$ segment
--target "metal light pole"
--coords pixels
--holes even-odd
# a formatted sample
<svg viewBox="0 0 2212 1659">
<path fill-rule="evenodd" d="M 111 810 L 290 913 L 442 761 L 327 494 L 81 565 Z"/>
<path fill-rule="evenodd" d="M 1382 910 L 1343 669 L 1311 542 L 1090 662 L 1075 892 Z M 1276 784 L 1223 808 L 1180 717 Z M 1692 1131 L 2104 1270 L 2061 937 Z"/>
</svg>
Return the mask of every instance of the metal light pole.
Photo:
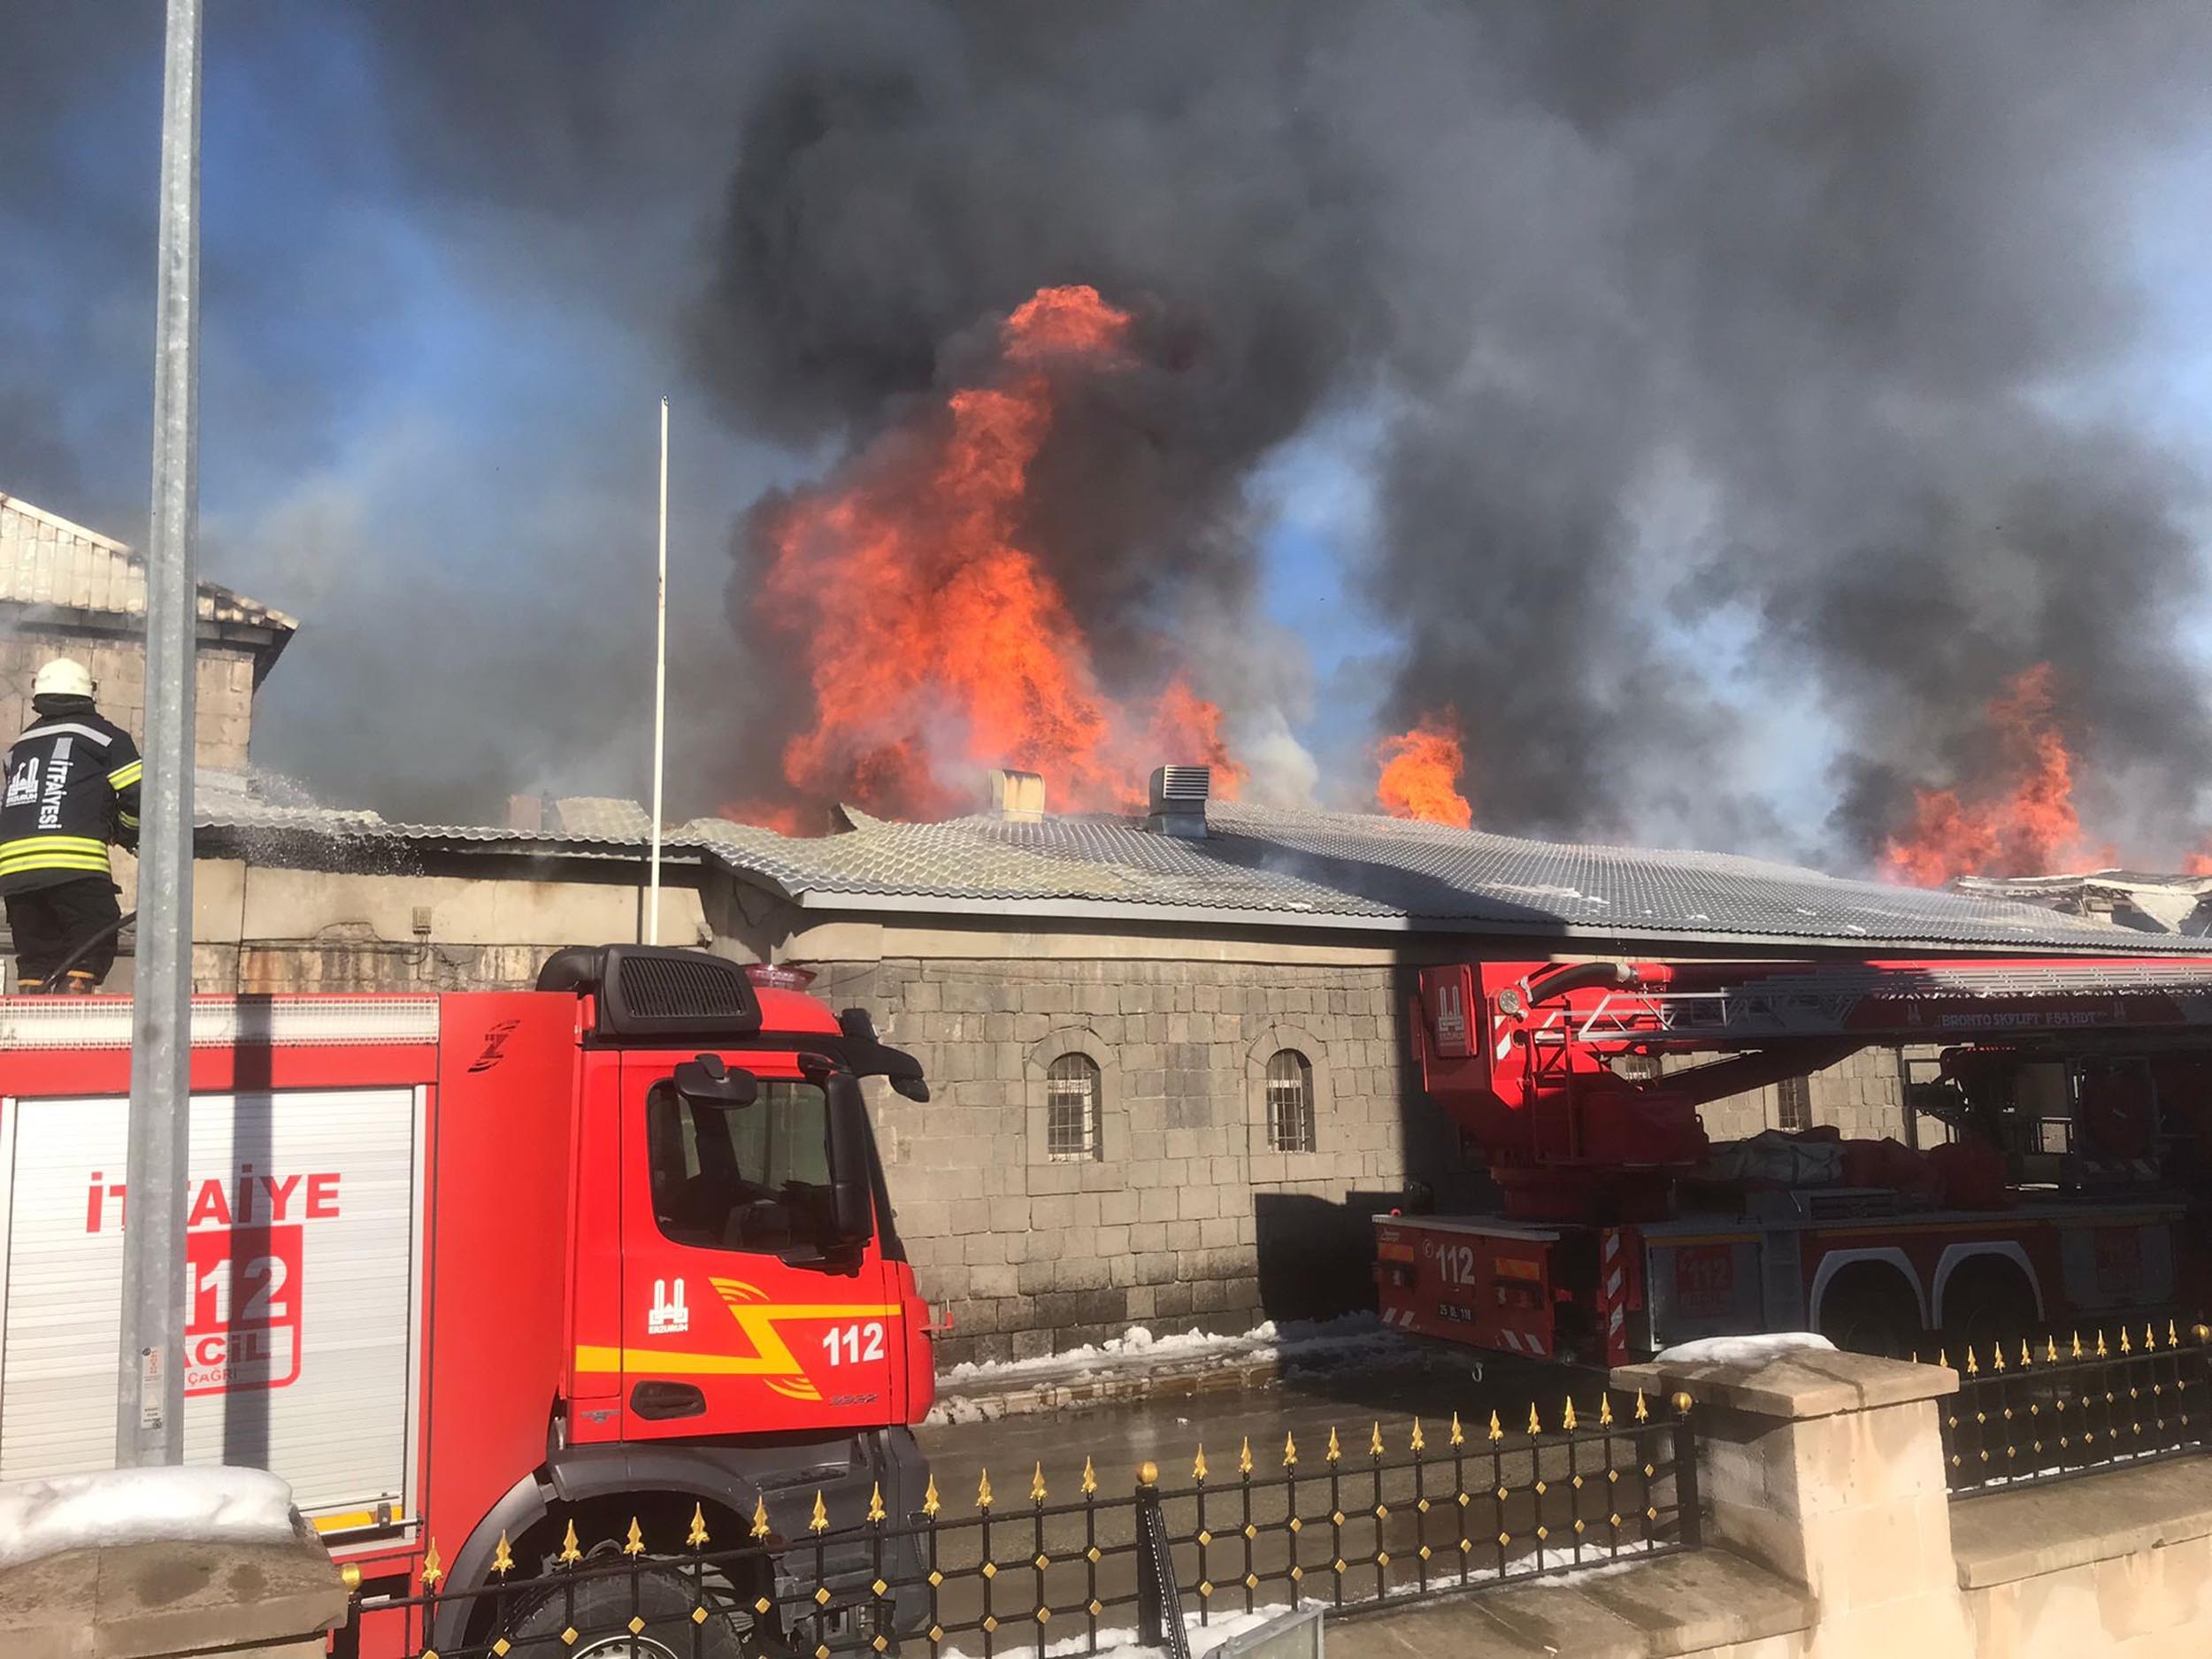
<svg viewBox="0 0 2212 1659">
<path fill-rule="evenodd" d="M 117 1417 L 118 1467 L 182 1462 L 181 1284 L 186 1216 L 192 921 L 192 772 L 195 726 L 198 162 L 202 64 L 200 0 L 168 0 L 160 178 L 151 521 L 147 565 L 145 727 L 127 1183 Z"/>
<path fill-rule="evenodd" d="M 669 400 L 664 396 L 660 402 L 660 448 L 656 688 L 649 871 L 649 892 L 646 943 L 657 945 L 660 917 L 665 697 Z"/>
</svg>

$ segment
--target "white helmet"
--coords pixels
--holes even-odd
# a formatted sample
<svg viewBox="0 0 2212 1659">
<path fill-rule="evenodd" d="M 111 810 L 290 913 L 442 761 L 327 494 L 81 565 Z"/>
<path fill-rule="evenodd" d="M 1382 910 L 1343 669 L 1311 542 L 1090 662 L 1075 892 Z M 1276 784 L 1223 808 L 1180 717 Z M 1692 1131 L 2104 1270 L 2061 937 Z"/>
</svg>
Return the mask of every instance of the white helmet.
<svg viewBox="0 0 2212 1659">
<path fill-rule="evenodd" d="M 38 670 L 33 686 L 33 696 L 58 695 L 90 698 L 94 694 L 94 683 L 88 667 L 72 659 L 61 658 L 48 662 Z"/>
</svg>

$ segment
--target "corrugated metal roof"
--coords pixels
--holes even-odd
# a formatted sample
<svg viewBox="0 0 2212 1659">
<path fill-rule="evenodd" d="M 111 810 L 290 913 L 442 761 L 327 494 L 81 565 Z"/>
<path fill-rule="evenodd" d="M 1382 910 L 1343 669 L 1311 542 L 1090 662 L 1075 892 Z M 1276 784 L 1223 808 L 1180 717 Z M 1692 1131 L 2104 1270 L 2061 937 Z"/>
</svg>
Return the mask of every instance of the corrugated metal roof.
<svg viewBox="0 0 2212 1659">
<path fill-rule="evenodd" d="M 146 606 L 145 564 L 142 556 L 124 545 L 18 499 L 0 494 L 0 601 L 128 617 L 143 617 Z M 294 618 L 220 586 L 204 582 L 199 587 L 198 613 L 203 621 L 267 628 L 288 634 L 299 626 Z"/>
<path fill-rule="evenodd" d="M 809 840 L 710 818 L 671 828 L 664 844 L 676 856 L 709 856 L 739 876 L 818 910 L 951 911 L 1216 921 L 1221 924 L 1371 928 L 1601 939 L 1695 939 L 1806 945 L 2139 952 L 2201 949 L 2197 941 L 2139 932 L 1999 897 L 1882 885 L 1738 856 L 1528 841 L 1361 815 L 1279 810 L 1215 803 L 1206 841 L 1165 838 L 1127 818 L 1082 816 L 1016 825 L 984 816 L 917 826 L 849 814 L 853 830 Z M 639 811 L 632 833 L 539 834 L 492 827 L 388 825 L 371 815 L 239 810 L 218 799 L 202 803 L 201 823 L 213 833 L 271 829 L 425 847 L 504 849 L 603 856 L 642 854 L 647 823 Z"/>
</svg>

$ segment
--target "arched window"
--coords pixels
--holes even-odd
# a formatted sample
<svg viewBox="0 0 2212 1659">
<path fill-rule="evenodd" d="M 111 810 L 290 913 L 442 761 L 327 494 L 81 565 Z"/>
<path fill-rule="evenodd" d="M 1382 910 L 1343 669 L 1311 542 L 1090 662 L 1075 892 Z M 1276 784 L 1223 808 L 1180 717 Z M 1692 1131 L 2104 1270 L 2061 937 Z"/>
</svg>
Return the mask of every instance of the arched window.
<svg viewBox="0 0 2212 1659">
<path fill-rule="evenodd" d="M 1316 1148 L 1316 1125 L 1312 1070 L 1305 1056 L 1293 1048 L 1277 1051 L 1268 1062 L 1266 1079 L 1267 1132 L 1269 1149 L 1278 1152 L 1313 1152 Z"/>
<path fill-rule="evenodd" d="M 1101 1075 L 1098 1064 L 1085 1054 L 1072 1051 L 1051 1061 L 1046 1075 L 1047 1157 L 1055 1162 L 1096 1161 L 1102 1156 L 1101 1128 Z"/>
</svg>

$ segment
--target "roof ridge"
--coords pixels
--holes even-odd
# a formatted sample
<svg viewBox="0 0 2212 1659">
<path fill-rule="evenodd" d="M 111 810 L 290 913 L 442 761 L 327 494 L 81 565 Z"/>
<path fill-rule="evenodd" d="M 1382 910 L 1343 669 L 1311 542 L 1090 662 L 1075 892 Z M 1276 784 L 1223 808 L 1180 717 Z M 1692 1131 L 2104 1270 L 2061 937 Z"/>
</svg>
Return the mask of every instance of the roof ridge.
<svg viewBox="0 0 2212 1659">
<path fill-rule="evenodd" d="M 0 510 L 12 511 L 36 519 L 53 527 L 96 544 L 105 550 L 135 559 L 142 558 L 129 546 L 5 492 L 0 490 Z"/>
</svg>

